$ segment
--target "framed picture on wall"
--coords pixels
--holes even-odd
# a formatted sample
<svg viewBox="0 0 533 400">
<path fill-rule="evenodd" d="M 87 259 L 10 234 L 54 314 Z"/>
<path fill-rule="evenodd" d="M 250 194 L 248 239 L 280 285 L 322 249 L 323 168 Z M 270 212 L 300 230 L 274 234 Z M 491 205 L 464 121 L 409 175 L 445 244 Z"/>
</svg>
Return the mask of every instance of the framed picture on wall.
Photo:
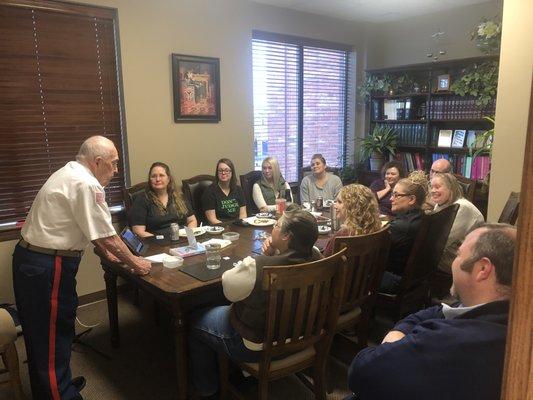
<svg viewBox="0 0 533 400">
<path fill-rule="evenodd" d="M 174 122 L 219 122 L 221 118 L 220 107 L 220 83 L 219 62 L 218 58 L 191 56 L 176 54 L 172 54 L 173 93 L 174 107 Z"/>
<path fill-rule="evenodd" d="M 450 87 L 450 75 L 448 74 L 442 74 L 444 75 L 439 75 L 437 78 L 437 91 L 449 91 Z"/>
</svg>

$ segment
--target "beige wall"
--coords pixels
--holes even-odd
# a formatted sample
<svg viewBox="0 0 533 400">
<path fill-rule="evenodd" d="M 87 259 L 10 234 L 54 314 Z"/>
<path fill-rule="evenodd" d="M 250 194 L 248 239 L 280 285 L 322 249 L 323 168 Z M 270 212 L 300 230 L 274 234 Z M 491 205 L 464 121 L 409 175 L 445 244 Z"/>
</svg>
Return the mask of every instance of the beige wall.
<svg viewBox="0 0 533 400">
<path fill-rule="evenodd" d="M 533 13 L 533 1 L 515 0 L 505 0 L 503 14 L 503 29 L 498 88 L 494 145 L 492 159 L 492 172 L 488 216 L 489 220 L 496 221 L 511 191 L 520 191 L 522 174 L 524 151 L 528 118 L 532 78 L 533 58 L 533 24 L 531 20 Z"/>
<path fill-rule="evenodd" d="M 376 24 L 368 35 L 369 44 L 368 56 L 368 68 L 377 68 L 429 62 L 433 60 L 425 55 L 431 50 L 434 54 L 442 49 L 446 51 L 445 55 L 439 56 L 439 60 L 457 59 L 483 55 L 470 40 L 470 33 L 483 17 L 492 18 L 497 15 L 502 16 L 502 1 L 494 1 L 406 19 L 400 21 Z M 432 36 L 436 32 L 445 32 L 437 42 Z"/>
<path fill-rule="evenodd" d="M 251 42 L 252 29 L 256 29 L 351 44 L 359 55 L 364 38 L 364 27 L 359 24 L 261 5 L 242 0 L 92 0 L 87 3 L 118 8 L 129 160 L 131 181 L 135 183 L 145 179 L 149 165 L 157 160 L 169 163 L 177 180 L 202 173 L 213 173 L 216 160 L 223 156 L 231 158 L 236 163 L 237 173 L 246 173 L 253 167 L 253 148 Z M 222 120 L 219 124 L 173 123 L 171 64 L 170 53 L 216 57 L 220 58 Z M 87 248 L 78 275 L 78 293 L 82 295 L 104 289 L 102 273 L 91 248 Z M 12 300 L 11 275 L 11 254 L 15 241 L 0 243 L 0 260 L 3 266 L 0 275 L 0 302 Z"/>
<path fill-rule="evenodd" d="M 431 15 L 432 27 L 427 16 L 411 20 L 406 23 L 384 24 L 378 29 L 359 24 L 260 5 L 243 0 L 94 0 L 89 3 L 118 8 L 130 171 L 133 183 L 144 179 L 148 166 L 155 160 L 165 161 L 170 164 L 178 180 L 204 172 L 212 173 L 215 161 L 223 155 L 234 159 L 239 174 L 251 170 L 253 159 L 251 47 L 251 30 L 256 29 L 353 44 L 357 54 L 357 65 L 364 68 L 367 63 L 365 57 L 367 51 L 375 66 L 406 64 L 425 61 L 425 43 L 412 44 L 417 38 L 429 36 L 438 29 L 453 26 L 451 31 L 467 33 L 481 17 L 494 15 L 493 8 L 480 5 L 476 12 L 464 12 L 470 16 L 464 19 L 460 27 L 454 22 L 463 13 Z M 170 53 L 219 57 L 221 62 L 222 121 L 217 124 L 177 124 L 173 122 Z M 512 4 L 520 24 L 512 23 L 512 41 L 524 43 L 510 54 L 521 67 L 519 72 L 525 75 L 526 63 L 531 69 L 531 53 L 528 61 L 523 59 L 519 49 L 526 49 L 526 35 L 532 36 L 531 28 L 526 25 L 525 16 L 531 15 L 531 7 L 518 0 L 507 0 L 505 5 Z M 101 270 L 91 248 L 88 247 L 78 274 L 78 293 L 82 295 L 105 289 Z M 0 302 L 11 301 L 13 297 L 11 281 L 11 253 L 16 241 L 0 242 Z M 463 51 L 472 45 L 464 36 L 458 35 L 466 41 L 461 45 L 457 43 L 449 56 L 454 58 L 472 55 Z M 376 31 L 390 36 L 381 45 L 375 35 Z M 529 81 L 516 78 L 507 90 L 502 86 L 500 96 L 514 85 Z M 390 28 L 394 25 L 403 41 L 394 41 L 395 33 Z M 361 134 L 362 118 L 358 118 L 356 133 Z M 523 108 L 516 96 L 509 102 Z M 498 165 L 499 150 L 495 148 L 495 165 Z M 508 121 L 515 119 L 510 105 Z M 515 148 L 509 144 L 506 158 Z M 493 178 L 496 184 L 501 179 L 496 173 Z M 502 106 L 498 98 L 498 116 Z M 406 46 L 402 56 L 401 43 Z M 503 71 L 501 79 L 507 74 Z"/>
</svg>

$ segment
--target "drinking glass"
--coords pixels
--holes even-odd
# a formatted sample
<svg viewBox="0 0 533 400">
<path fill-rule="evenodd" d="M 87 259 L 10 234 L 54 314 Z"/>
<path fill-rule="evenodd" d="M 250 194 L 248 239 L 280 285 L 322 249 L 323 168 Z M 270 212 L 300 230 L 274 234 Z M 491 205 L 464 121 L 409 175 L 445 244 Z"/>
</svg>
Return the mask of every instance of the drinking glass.
<svg viewBox="0 0 533 400">
<path fill-rule="evenodd" d="M 206 251 L 206 265 L 208 269 L 216 269 L 220 268 L 221 258 L 221 245 L 217 243 L 212 243 L 214 244 L 207 244 L 205 245 Z"/>
</svg>

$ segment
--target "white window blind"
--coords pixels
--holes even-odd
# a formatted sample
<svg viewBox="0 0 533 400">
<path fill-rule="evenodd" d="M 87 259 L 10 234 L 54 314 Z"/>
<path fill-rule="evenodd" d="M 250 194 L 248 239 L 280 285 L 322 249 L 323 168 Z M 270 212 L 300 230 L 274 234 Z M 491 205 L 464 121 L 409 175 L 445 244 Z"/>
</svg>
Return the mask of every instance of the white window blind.
<svg viewBox="0 0 533 400">
<path fill-rule="evenodd" d="M 255 168 L 260 170 L 262 160 L 268 156 L 274 156 L 278 158 L 283 176 L 291 183 L 300 180 L 299 172 L 302 166 L 307 166 L 313 153 L 322 153 L 330 166 L 341 166 L 344 159 L 347 118 L 347 99 L 349 51 L 344 49 L 310 46 L 291 37 L 288 42 L 272 34 L 273 39 L 254 34 L 252 44 L 253 60 L 254 122 Z"/>
</svg>

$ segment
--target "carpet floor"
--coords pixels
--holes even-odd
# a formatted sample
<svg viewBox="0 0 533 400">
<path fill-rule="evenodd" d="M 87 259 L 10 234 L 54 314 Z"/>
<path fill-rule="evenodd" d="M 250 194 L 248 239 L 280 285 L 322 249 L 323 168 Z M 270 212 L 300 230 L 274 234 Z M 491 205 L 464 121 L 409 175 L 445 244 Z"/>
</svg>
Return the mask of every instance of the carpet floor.
<svg viewBox="0 0 533 400">
<path fill-rule="evenodd" d="M 72 350 L 71 367 L 73 376 L 84 375 L 88 383 L 82 393 L 85 400 L 171 400 L 177 397 L 173 344 L 169 319 L 162 314 L 159 325 L 155 324 L 153 313 L 153 304 L 150 298 L 141 296 L 141 306 L 133 306 L 131 293 L 119 294 L 119 319 L 121 338 L 121 345 L 119 349 L 113 349 L 110 344 L 107 311 L 107 304 L 105 300 L 82 306 L 78 310 L 78 318 L 81 324 L 94 327 L 81 337 L 81 343 L 74 343 Z M 331 400 L 343 399 L 349 392 L 346 382 L 347 368 L 357 349 L 356 344 L 337 334 L 333 345 L 328 363 L 328 371 L 334 391 L 327 398 Z M 283 400 L 305 400 L 314 398 L 313 393 L 295 376 L 271 382 L 269 394 L 270 399 Z M 21 365 L 21 377 L 25 394 L 29 400 L 31 396 L 23 338 L 17 339 L 17 348 Z M 246 399 L 255 399 L 257 386 L 253 379 L 249 378 L 250 383 L 241 388 Z M 378 342 L 386 330 L 379 324 L 374 324 L 371 335 L 371 342 Z M 0 384 L 0 399 L 11 400 L 12 395 L 8 386 Z M 80 333 L 89 329 L 76 323 L 76 331 Z M 5 375 L 0 377 L 0 381 L 5 380 Z"/>
</svg>

